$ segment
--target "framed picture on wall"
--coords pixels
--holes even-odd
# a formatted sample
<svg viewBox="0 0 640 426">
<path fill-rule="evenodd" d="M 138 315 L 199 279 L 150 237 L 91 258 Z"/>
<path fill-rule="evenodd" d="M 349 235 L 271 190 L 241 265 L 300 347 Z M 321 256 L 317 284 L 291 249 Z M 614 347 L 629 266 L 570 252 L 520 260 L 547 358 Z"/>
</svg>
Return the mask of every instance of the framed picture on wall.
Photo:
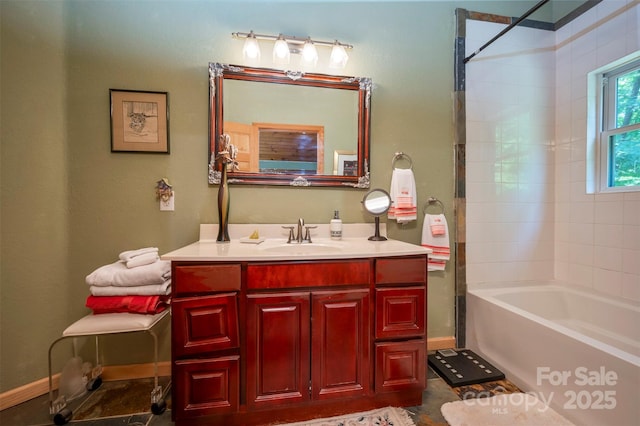
<svg viewBox="0 0 640 426">
<path fill-rule="evenodd" d="M 169 153 L 169 125 L 168 92 L 156 92 L 110 89 L 111 147 L 111 152 L 130 152 Z"/>
<path fill-rule="evenodd" d="M 333 174 L 340 176 L 357 176 L 357 155 L 355 151 L 335 150 L 334 153 L 334 167 Z"/>
</svg>

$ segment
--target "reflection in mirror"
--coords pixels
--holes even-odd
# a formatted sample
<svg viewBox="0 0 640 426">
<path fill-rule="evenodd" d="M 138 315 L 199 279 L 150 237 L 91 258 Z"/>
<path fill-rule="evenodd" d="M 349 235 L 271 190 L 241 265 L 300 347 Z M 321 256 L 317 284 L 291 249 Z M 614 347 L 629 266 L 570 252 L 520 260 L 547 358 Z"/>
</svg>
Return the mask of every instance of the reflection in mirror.
<svg viewBox="0 0 640 426">
<path fill-rule="evenodd" d="M 362 201 L 364 207 L 366 211 L 375 216 L 375 234 L 367 239 L 372 241 L 384 241 L 388 239 L 380 235 L 380 216 L 384 214 L 389 210 L 392 201 L 389 193 L 382 189 L 373 189 L 366 194 Z"/>
<path fill-rule="evenodd" d="M 333 173 L 334 175 L 349 176 L 356 176 L 358 163 L 357 155 L 356 151 L 335 150 L 334 152 Z"/>
<path fill-rule="evenodd" d="M 259 157 L 259 172 L 266 173 L 323 174 L 324 165 L 323 146 L 323 126 L 307 126 L 303 129 L 297 130 L 291 130 L 276 124 L 271 128 L 260 127 L 258 131 Z"/>
<path fill-rule="evenodd" d="M 239 171 L 229 171 L 229 183 L 307 186 L 333 186 L 361 188 L 369 188 L 369 142 L 371 79 L 364 78 L 288 72 L 263 68 L 254 68 L 212 63 L 210 67 L 210 133 L 209 156 L 216 153 L 218 134 L 227 133 L 238 150 Z M 209 183 L 218 183 L 220 172 L 215 169 L 215 163 L 209 163 Z"/>
</svg>

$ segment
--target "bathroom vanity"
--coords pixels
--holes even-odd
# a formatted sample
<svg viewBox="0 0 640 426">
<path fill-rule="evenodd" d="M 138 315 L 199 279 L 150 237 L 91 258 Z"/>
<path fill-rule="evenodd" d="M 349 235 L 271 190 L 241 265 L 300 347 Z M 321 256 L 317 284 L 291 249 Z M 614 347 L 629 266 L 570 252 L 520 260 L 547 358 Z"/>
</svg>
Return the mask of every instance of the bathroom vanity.
<svg viewBox="0 0 640 426">
<path fill-rule="evenodd" d="M 426 270 L 428 249 L 399 241 L 370 241 L 345 227 L 346 238 L 340 241 L 317 238 L 310 244 L 287 244 L 278 224 L 269 228 L 275 237 L 256 244 L 232 237 L 231 243 L 219 243 L 203 237 L 197 242 L 162 256 L 172 262 L 172 416 L 177 425 L 215 424 L 236 425 L 259 425 L 289 422 L 366 410 L 387 405 L 404 406 L 420 405 L 426 382 Z"/>
</svg>

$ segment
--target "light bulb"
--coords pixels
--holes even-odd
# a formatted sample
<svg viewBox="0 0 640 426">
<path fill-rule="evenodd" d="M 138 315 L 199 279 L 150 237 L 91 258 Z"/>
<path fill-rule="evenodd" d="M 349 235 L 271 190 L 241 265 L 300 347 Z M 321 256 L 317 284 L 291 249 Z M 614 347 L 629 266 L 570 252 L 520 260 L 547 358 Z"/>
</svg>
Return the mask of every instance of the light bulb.
<svg viewBox="0 0 640 426">
<path fill-rule="evenodd" d="M 303 64 L 311 66 L 316 66 L 318 59 L 318 53 L 316 48 L 312 41 L 309 38 L 305 43 L 302 52 L 302 56 Z"/>
<path fill-rule="evenodd" d="M 243 56 L 248 59 L 255 60 L 259 60 L 261 55 L 259 44 L 252 30 L 247 37 L 244 44 L 243 49 Z"/>
<path fill-rule="evenodd" d="M 289 64 L 290 58 L 290 52 L 289 47 L 286 41 L 281 34 L 276 41 L 273 50 L 273 60 L 276 64 L 285 65 Z"/>
<path fill-rule="evenodd" d="M 332 68 L 344 68 L 348 60 L 348 56 L 346 52 L 345 48 L 336 41 L 332 49 L 330 57 L 330 62 L 329 66 Z"/>
</svg>

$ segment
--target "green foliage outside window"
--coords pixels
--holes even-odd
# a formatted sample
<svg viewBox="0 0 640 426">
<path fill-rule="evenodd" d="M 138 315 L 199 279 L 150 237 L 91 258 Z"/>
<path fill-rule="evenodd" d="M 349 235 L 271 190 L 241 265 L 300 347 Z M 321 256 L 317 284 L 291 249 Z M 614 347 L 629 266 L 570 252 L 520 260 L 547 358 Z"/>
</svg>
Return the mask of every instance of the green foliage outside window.
<svg viewBox="0 0 640 426">
<path fill-rule="evenodd" d="M 623 133 L 619 133 L 611 136 L 609 141 L 610 145 L 610 183 L 612 187 L 633 186 L 640 186 L 640 130 L 636 129 Z M 640 68 L 616 78 L 616 128 L 621 128 L 640 123 Z"/>
</svg>

